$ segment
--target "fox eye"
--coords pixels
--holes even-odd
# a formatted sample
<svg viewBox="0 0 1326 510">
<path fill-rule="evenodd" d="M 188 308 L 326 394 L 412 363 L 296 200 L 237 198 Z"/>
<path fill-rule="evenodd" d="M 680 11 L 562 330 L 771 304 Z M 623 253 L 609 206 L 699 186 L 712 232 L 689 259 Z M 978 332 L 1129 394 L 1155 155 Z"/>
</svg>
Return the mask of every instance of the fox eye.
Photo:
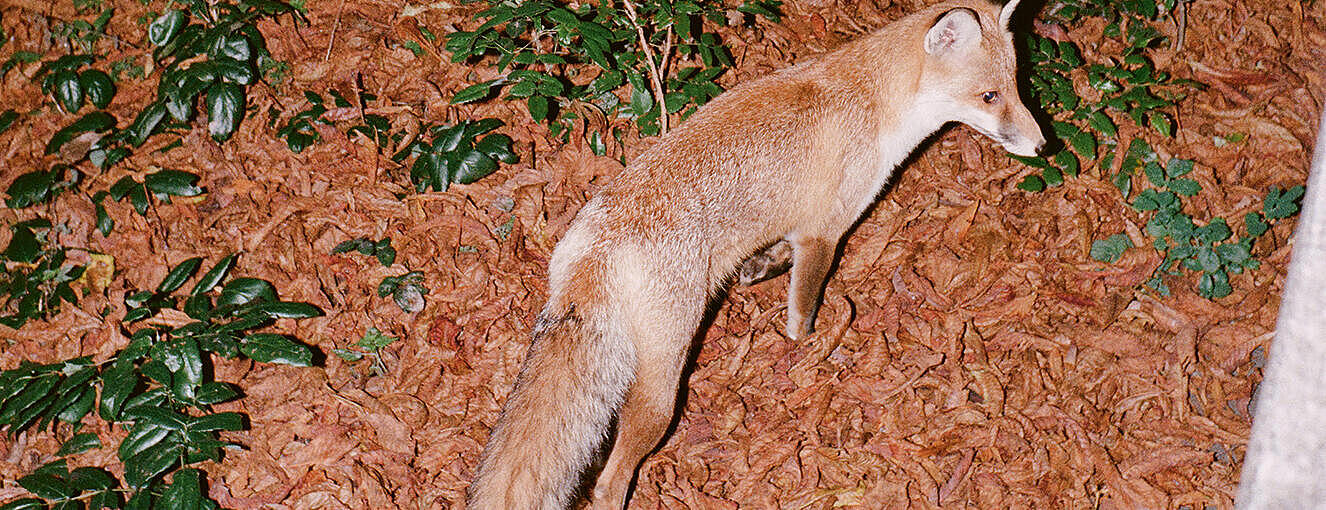
<svg viewBox="0 0 1326 510">
<path fill-rule="evenodd" d="M 985 91 L 981 96 L 982 101 L 987 104 L 991 104 L 997 100 L 999 95 L 997 91 Z"/>
</svg>

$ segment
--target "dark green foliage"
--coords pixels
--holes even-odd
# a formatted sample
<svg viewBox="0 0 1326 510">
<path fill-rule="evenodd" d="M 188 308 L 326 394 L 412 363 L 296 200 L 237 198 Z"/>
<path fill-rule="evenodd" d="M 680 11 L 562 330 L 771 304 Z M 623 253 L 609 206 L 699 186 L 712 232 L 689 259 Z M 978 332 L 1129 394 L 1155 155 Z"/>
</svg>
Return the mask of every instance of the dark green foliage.
<svg viewBox="0 0 1326 510">
<path fill-rule="evenodd" d="M 49 246 L 47 237 L 53 225 L 48 221 L 41 218 L 18 223 L 10 227 L 12 234 L 9 244 L 0 256 L 3 271 L 0 275 L 0 324 L 15 329 L 22 327 L 28 320 L 45 318 L 58 311 L 61 302 L 77 303 L 77 297 L 71 285 L 84 273 L 85 267 L 67 262 L 65 248 Z"/>
<path fill-rule="evenodd" d="M 414 313 L 422 310 L 425 305 L 424 296 L 428 294 L 430 290 L 422 284 L 424 274 L 420 271 L 411 271 L 403 275 L 383 278 L 378 287 L 378 293 L 380 297 L 392 296 L 395 303 L 404 311 Z"/>
<path fill-rule="evenodd" d="M 1118 144 L 1115 116 L 1125 116 L 1141 127 L 1148 127 L 1167 137 L 1173 136 L 1173 117 L 1169 112 L 1184 96 L 1179 90 L 1184 86 L 1196 86 L 1195 82 L 1174 79 L 1169 73 L 1157 70 L 1146 53 L 1163 42 L 1163 37 L 1152 25 L 1164 12 L 1157 11 L 1155 0 L 1068 0 L 1055 3 L 1049 16 L 1051 20 L 1070 25 L 1089 17 L 1104 17 L 1112 23 L 1113 33 L 1108 28 L 1106 35 L 1124 41 L 1125 48 L 1120 56 L 1093 63 L 1087 62 L 1073 43 L 1065 41 L 1058 42 L 1029 33 L 1023 37 L 1033 69 L 1030 75 L 1030 88 L 1033 97 L 1047 113 L 1055 117 L 1053 132 L 1064 143 L 1059 151 L 1046 157 L 1016 159 L 1041 170 L 1043 175 L 1029 175 L 1017 187 L 1034 192 L 1055 185 L 1049 173 L 1076 176 L 1080 169 L 1097 165 L 1103 168 L 1110 166 L 1113 147 Z M 1075 70 L 1086 70 L 1087 85 L 1093 90 L 1090 97 L 1080 97 L 1069 74 Z M 1120 23 L 1127 27 L 1127 35 L 1118 30 Z"/>
<path fill-rule="evenodd" d="M 459 124 L 447 126 L 425 126 L 423 131 L 428 136 L 422 136 L 399 150 L 391 159 L 403 163 L 411 157 L 415 159 L 410 168 L 410 179 L 419 193 L 427 190 L 446 191 L 452 183 L 470 184 L 490 174 L 497 169 L 499 163 L 513 163 L 519 160 L 512 150 L 512 141 L 509 136 L 501 134 L 487 134 L 501 126 L 502 122 L 496 119 L 482 119 L 477 121 L 465 120 Z"/>
<path fill-rule="evenodd" d="M 321 315 L 321 311 L 310 304 L 279 301 L 270 283 L 250 278 L 226 279 L 236 257 L 232 255 L 216 263 L 185 296 L 174 295 L 202 268 L 203 258 L 191 258 L 172 268 L 155 290 L 136 293 L 127 298 L 125 324 L 143 321 L 165 308 L 177 308 L 182 299 L 184 312 L 196 321 L 177 327 L 149 325 L 128 333 L 130 344 L 103 363 L 94 364 L 89 356 L 45 365 L 25 362 L 17 369 L 0 372 L 0 425 L 12 435 L 34 426 L 42 428 L 61 422 L 76 424 L 95 408 L 101 418 L 125 428 L 129 433 L 116 449 L 124 467 L 123 485 L 107 472 L 90 467 L 68 471 L 62 458 L 19 480 L 20 484 L 40 498 L 14 501 L 2 508 L 59 508 L 84 500 L 92 507 L 122 508 L 121 493 L 131 493 L 128 508 L 216 508 L 202 493 L 202 472 L 186 466 L 210 460 L 219 462 L 228 443 L 218 433 L 246 429 L 245 417 L 235 412 L 213 412 L 210 406 L 241 397 L 232 385 L 212 380 L 210 365 L 212 355 L 231 358 L 242 355 L 255 361 L 310 366 L 314 350 L 279 334 L 257 332 L 277 318 L 302 319 Z M 94 434 L 77 434 L 61 448 L 60 455 L 72 455 L 100 446 Z"/>
<path fill-rule="evenodd" d="M 372 358 L 371 371 L 377 375 L 385 375 L 388 371 L 379 351 L 399 339 L 384 334 L 376 328 L 370 327 L 363 336 L 352 349 L 334 349 L 333 353 L 345 361 L 353 363 L 361 360 L 366 357 Z"/>
<path fill-rule="evenodd" d="M 1197 292 L 1207 298 L 1225 297 L 1232 292 L 1228 275 L 1259 267 L 1259 261 L 1252 257 L 1253 243 L 1270 229 L 1270 223 L 1297 214 L 1304 187 L 1299 185 L 1284 191 L 1272 186 L 1263 204 L 1263 213 L 1248 213 L 1244 220 L 1246 234 L 1235 240 L 1227 219 L 1215 217 L 1200 227 L 1184 210 L 1183 198 L 1195 195 L 1202 190 L 1199 182 L 1184 177 L 1194 169 L 1193 161 L 1173 158 L 1162 166 L 1157 155 L 1144 140 L 1134 138 L 1126 153 L 1114 181 L 1126 198 L 1133 188 L 1131 177 L 1140 169 L 1149 185 L 1133 196 L 1131 204 L 1136 211 L 1151 214 L 1144 231 L 1153 238 L 1152 246 L 1163 254 L 1163 261 L 1146 285 L 1164 296 L 1171 292 L 1163 277 L 1181 275 L 1180 268 L 1199 272 Z M 1127 246 L 1117 249 L 1128 239 L 1120 233 L 1105 240 L 1092 243 L 1091 258 L 1112 264 Z"/>
<path fill-rule="evenodd" d="M 566 139 L 579 116 L 576 105 L 594 106 L 610 118 L 621 116 L 633 119 L 642 134 L 659 134 L 661 111 L 690 115 L 696 108 L 721 92 L 714 79 L 734 64 L 729 50 L 706 25 L 727 25 L 730 19 L 717 3 L 682 0 L 651 0 L 633 3 L 639 18 L 614 2 L 583 3 L 574 9 L 552 0 L 536 0 L 517 3 L 489 0 L 487 9 L 475 16 L 482 24 L 473 31 L 458 31 L 447 36 L 446 47 L 455 62 L 472 61 L 486 55 L 496 56 L 496 67 L 504 76 L 469 86 L 452 97 L 455 104 L 487 100 L 505 93 L 504 99 L 524 101 L 533 120 L 549 123 L 554 134 Z M 748 24 L 756 14 L 777 21 L 780 2 L 773 0 L 750 0 L 737 9 Z M 596 73 L 587 85 L 574 85 L 572 78 L 583 72 Z M 666 48 L 675 48 L 675 61 L 662 61 L 670 56 Z M 640 45 L 641 32 L 649 45 L 648 51 Z M 670 71 L 666 76 L 659 75 L 660 68 Z"/>
<path fill-rule="evenodd" d="M 391 245 L 391 238 L 389 237 L 376 241 L 366 237 L 361 237 L 339 243 L 334 247 L 331 253 L 336 254 L 344 253 L 354 250 L 364 255 L 376 257 L 380 264 L 386 267 L 390 266 L 394 263 L 396 256 L 396 251 Z"/>
</svg>

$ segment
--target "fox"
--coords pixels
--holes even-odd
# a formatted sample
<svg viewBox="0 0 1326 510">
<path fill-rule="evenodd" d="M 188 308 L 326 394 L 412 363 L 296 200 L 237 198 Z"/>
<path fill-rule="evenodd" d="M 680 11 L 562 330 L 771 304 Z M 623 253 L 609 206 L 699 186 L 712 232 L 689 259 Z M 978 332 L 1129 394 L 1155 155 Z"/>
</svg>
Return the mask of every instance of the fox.
<svg viewBox="0 0 1326 510">
<path fill-rule="evenodd" d="M 818 57 L 732 88 L 713 99 L 631 162 L 580 209 L 548 259 L 549 296 L 532 329 L 532 344 L 483 450 L 466 497 L 470 509 L 566 509 L 615 424 L 617 430 L 589 496 L 588 509 L 624 509 L 639 465 L 660 444 L 675 414 L 680 378 L 707 309 L 729 284 L 742 262 L 779 242 L 791 247 L 785 332 L 798 341 L 810 335 L 828 274 L 842 237 L 875 200 L 897 168 L 927 138 L 951 122 L 964 123 L 1016 155 L 1036 156 L 1046 143 L 1041 126 L 1019 97 L 1016 53 L 1009 24 L 1019 0 L 1000 5 L 988 0 L 954 0 L 924 8 Z"/>
</svg>

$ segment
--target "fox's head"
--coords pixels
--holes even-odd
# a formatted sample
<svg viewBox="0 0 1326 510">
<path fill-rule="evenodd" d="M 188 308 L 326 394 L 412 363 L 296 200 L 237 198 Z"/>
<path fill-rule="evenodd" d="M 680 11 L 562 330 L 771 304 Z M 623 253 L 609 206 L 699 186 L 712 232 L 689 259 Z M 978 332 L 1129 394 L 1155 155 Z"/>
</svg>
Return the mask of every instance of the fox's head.
<svg viewBox="0 0 1326 510">
<path fill-rule="evenodd" d="M 951 112 L 951 119 L 968 125 L 1002 145 L 1008 151 L 1021 156 L 1035 156 L 1044 145 L 1045 139 L 1038 124 L 1019 97 L 1016 74 L 1016 58 L 1012 35 L 1007 26 L 1019 0 L 1011 0 L 1000 9 L 994 6 L 954 7 L 941 12 L 927 31 L 924 38 L 925 61 L 920 84 L 922 95 L 928 102 L 943 103 L 937 111 Z"/>
</svg>

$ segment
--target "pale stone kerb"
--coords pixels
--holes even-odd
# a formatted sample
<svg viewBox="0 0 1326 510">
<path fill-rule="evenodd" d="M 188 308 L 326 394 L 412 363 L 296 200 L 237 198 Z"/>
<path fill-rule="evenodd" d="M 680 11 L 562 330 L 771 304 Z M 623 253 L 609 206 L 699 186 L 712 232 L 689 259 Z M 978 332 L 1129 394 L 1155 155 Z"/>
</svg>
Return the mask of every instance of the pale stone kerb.
<svg viewBox="0 0 1326 510">
<path fill-rule="evenodd" d="M 1301 213 L 1293 239 L 1292 253 L 1274 339 L 1255 411 L 1251 438 L 1247 450 L 1236 506 L 1240 509 L 1326 509 L 1326 314 L 1322 313 L 1326 306 L 1326 128 L 1326 111 L 1323 111 Z"/>
</svg>

